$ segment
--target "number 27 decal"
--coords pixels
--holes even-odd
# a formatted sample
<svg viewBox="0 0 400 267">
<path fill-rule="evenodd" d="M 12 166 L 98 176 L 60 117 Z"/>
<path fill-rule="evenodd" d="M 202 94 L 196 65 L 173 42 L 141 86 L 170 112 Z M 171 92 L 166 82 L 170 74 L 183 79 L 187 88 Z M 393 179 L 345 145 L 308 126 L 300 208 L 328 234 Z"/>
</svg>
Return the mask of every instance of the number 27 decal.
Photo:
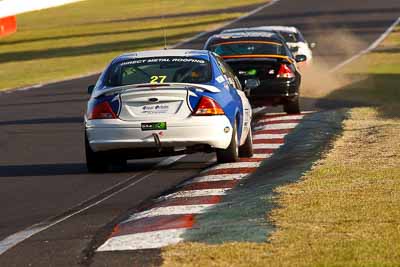
<svg viewBox="0 0 400 267">
<path fill-rule="evenodd" d="M 151 76 L 150 81 L 150 83 L 164 83 L 165 79 L 166 81 L 167 76 L 159 75 L 161 76 Z"/>
</svg>

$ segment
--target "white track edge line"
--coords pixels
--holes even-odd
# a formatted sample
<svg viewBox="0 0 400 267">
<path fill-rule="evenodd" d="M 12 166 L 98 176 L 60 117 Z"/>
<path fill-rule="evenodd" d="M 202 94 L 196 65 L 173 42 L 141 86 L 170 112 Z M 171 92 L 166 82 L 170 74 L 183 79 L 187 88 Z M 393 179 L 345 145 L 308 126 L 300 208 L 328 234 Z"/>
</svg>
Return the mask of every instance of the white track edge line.
<svg viewBox="0 0 400 267">
<path fill-rule="evenodd" d="M 190 38 L 172 46 L 171 47 L 171 48 L 175 48 L 179 46 L 184 45 L 190 42 L 210 33 L 216 31 L 220 30 L 230 25 L 240 21 L 255 14 L 259 12 L 263 9 L 273 5 L 281 0 L 272 0 L 272 1 L 265 4 L 259 7 L 240 17 L 226 23 L 210 30 L 203 32 L 200 33 Z"/>
<path fill-rule="evenodd" d="M 29 227 L 24 230 L 20 231 L 9 236 L 0 241 L 0 255 L 1 255 L 13 247 L 34 235 L 39 233 L 70 218 L 87 210 L 101 203 L 122 192 L 146 179 L 159 170 L 156 169 L 138 180 L 134 181 L 126 186 L 115 192 L 77 211 L 63 217 L 53 222 L 43 222 L 33 225 Z M 178 156 L 170 157 L 160 162 L 157 166 L 159 167 L 163 166 L 167 166 L 187 155 L 180 155 Z M 140 174 L 136 174 L 126 179 L 127 180 L 132 179 Z M 117 186 L 117 184 L 104 191 L 106 191 L 111 189 Z"/>
</svg>

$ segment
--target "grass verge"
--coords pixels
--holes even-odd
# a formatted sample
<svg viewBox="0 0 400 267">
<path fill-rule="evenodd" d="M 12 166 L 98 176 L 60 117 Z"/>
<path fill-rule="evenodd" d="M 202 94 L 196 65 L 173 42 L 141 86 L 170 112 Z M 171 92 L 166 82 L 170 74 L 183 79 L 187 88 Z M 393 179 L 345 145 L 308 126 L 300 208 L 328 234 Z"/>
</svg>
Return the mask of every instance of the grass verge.
<svg viewBox="0 0 400 267">
<path fill-rule="evenodd" d="M 164 266 L 361 266 L 398 266 L 400 262 L 400 117 L 400 92 L 399 88 L 400 80 L 400 28 L 397 28 L 377 50 L 361 58 L 353 65 L 343 70 L 345 74 L 358 77 L 355 82 L 328 95 L 327 99 L 353 101 L 359 103 L 363 106 L 347 110 L 348 117 L 343 123 L 343 134 L 334 142 L 333 147 L 297 182 L 278 187 L 275 192 L 279 193 L 275 200 L 279 208 L 274 209 L 268 216 L 277 228 L 266 243 L 231 242 L 218 245 L 211 245 L 199 243 L 185 243 L 163 249 Z"/>
<path fill-rule="evenodd" d="M 0 90 L 59 80 L 101 71 L 112 58 L 124 52 L 163 47 L 164 42 L 163 35 L 163 28 L 165 24 L 168 37 L 168 43 L 173 44 L 236 18 L 253 9 L 259 4 L 267 2 L 266 0 L 243 0 L 235 1 L 213 0 L 159 0 L 155 1 L 135 0 L 108 1 L 104 0 L 88 0 L 64 6 L 41 11 L 32 12 L 18 16 L 18 32 L 11 36 L 0 39 Z M 164 19 L 161 18 L 164 13 Z"/>
</svg>

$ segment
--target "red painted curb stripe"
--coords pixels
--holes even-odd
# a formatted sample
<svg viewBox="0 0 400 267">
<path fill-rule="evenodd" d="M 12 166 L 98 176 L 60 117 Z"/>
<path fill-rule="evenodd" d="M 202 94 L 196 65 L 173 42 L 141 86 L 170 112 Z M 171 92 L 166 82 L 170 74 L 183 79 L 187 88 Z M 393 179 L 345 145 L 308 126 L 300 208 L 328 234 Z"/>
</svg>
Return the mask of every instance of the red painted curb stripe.
<svg viewBox="0 0 400 267">
<path fill-rule="evenodd" d="M 169 198 L 160 202 L 155 200 L 148 204 L 142 212 L 146 212 L 151 209 L 157 209 L 147 214 L 150 217 L 138 216 L 133 220 L 126 220 L 125 223 L 117 225 L 114 229 L 111 237 L 145 233 L 138 238 L 142 239 L 145 236 L 150 236 L 149 242 L 153 242 L 153 238 L 158 239 L 159 232 L 147 234 L 150 232 L 168 230 L 169 235 L 174 235 L 183 233 L 184 229 L 193 228 L 197 213 L 205 212 L 205 210 L 222 201 L 222 196 L 205 196 L 189 197 L 198 191 L 203 193 L 198 195 L 206 195 L 208 191 L 200 191 L 214 189 L 224 191 L 236 187 L 240 180 L 235 178 L 235 174 L 248 174 L 257 170 L 257 167 L 239 167 L 244 166 L 260 165 L 251 162 L 262 162 L 266 158 L 240 158 L 239 162 L 245 162 L 237 165 L 233 164 L 219 167 L 224 169 L 212 169 L 197 176 L 219 175 L 230 174 L 229 178 L 233 178 L 233 180 L 218 180 L 211 176 L 208 182 L 194 182 L 179 187 L 177 192 L 185 191 L 185 197 Z M 259 122 L 259 126 L 263 125 L 293 123 L 300 123 L 302 119 L 278 119 L 265 122 Z M 285 144 L 285 138 L 272 138 L 270 139 L 261 139 L 253 140 L 254 144 Z M 253 135 L 264 134 L 285 134 L 289 133 L 294 129 L 282 129 L 278 130 L 264 130 L 256 131 Z M 254 149 L 254 154 L 261 154 L 259 157 L 265 157 L 262 154 L 273 154 L 276 149 Z M 262 119 L 277 118 L 288 115 L 286 114 L 264 115 Z M 260 146 L 258 147 L 278 147 L 276 146 Z M 173 213 L 176 215 L 165 215 Z M 132 241 L 136 243 L 141 241 Z M 196 214 L 188 214 L 192 212 Z"/>
<path fill-rule="evenodd" d="M 253 135 L 266 134 L 285 134 L 289 133 L 294 129 L 279 129 L 275 130 L 262 130 L 254 132 Z"/>
<path fill-rule="evenodd" d="M 221 200 L 221 196 L 203 196 L 199 197 L 192 197 L 176 198 L 168 199 L 154 205 L 149 208 L 154 208 L 170 206 L 192 205 L 216 204 L 220 202 Z"/>
<path fill-rule="evenodd" d="M 206 172 L 200 176 L 214 175 L 225 174 L 243 174 L 250 173 L 254 172 L 257 168 L 230 168 L 228 169 L 219 169 L 213 170 Z M 255 150 L 257 150 L 256 148 Z M 266 151 L 265 153 L 267 153 Z"/>
<path fill-rule="evenodd" d="M 257 126 L 261 126 L 275 124 L 292 123 L 300 123 L 301 120 L 297 119 L 294 119 L 290 120 L 278 120 L 274 121 L 260 122 L 255 125 Z"/>
<path fill-rule="evenodd" d="M 180 190 L 181 191 L 197 190 L 216 189 L 232 188 L 240 181 L 238 180 L 229 180 L 227 181 L 222 181 L 204 182 L 200 182 L 187 185 L 182 187 Z"/>
<path fill-rule="evenodd" d="M 259 162 L 264 160 L 264 158 L 241 158 L 240 157 L 239 162 Z"/>
<path fill-rule="evenodd" d="M 276 139 L 261 139 L 253 140 L 253 144 L 284 144 L 284 139 L 282 138 L 278 138 Z"/>
<path fill-rule="evenodd" d="M 119 236 L 123 235 L 155 231 L 172 229 L 191 228 L 194 226 L 195 219 L 193 214 L 188 214 L 184 215 L 168 215 L 153 217 L 145 218 L 122 224 L 117 225 L 113 230 L 111 237 Z"/>
<path fill-rule="evenodd" d="M 253 149 L 253 153 L 256 154 L 270 154 L 275 153 L 273 152 L 277 149 Z"/>
</svg>

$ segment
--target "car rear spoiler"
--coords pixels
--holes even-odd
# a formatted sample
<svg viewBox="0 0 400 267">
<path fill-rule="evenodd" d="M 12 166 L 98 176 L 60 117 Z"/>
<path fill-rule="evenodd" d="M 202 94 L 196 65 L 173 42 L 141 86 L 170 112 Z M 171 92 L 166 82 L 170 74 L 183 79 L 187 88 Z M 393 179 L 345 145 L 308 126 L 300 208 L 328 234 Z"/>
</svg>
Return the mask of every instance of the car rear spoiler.
<svg viewBox="0 0 400 267">
<path fill-rule="evenodd" d="M 114 87 L 105 87 L 99 90 L 95 90 L 92 96 L 96 98 L 100 96 L 131 91 L 139 91 L 149 89 L 149 90 L 164 89 L 183 89 L 181 90 L 196 89 L 216 93 L 220 92 L 220 89 L 214 86 L 210 85 L 206 85 L 186 83 L 164 83 L 156 84 L 146 83 L 144 84 L 139 84 L 122 86 Z"/>
<path fill-rule="evenodd" d="M 266 60 L 281 61 L 285 61 L 290 63 L 294 63 L 296 61 L 295 60 L 287 56 L 275 55 L 263 54 L 259 54 L 261 55 L 238 55 L 222 56 L 222 58 L 228 62 L 231 61 L 250 60 L 256 60 L 254 61 L 261 60 Z"/>
</svg>

